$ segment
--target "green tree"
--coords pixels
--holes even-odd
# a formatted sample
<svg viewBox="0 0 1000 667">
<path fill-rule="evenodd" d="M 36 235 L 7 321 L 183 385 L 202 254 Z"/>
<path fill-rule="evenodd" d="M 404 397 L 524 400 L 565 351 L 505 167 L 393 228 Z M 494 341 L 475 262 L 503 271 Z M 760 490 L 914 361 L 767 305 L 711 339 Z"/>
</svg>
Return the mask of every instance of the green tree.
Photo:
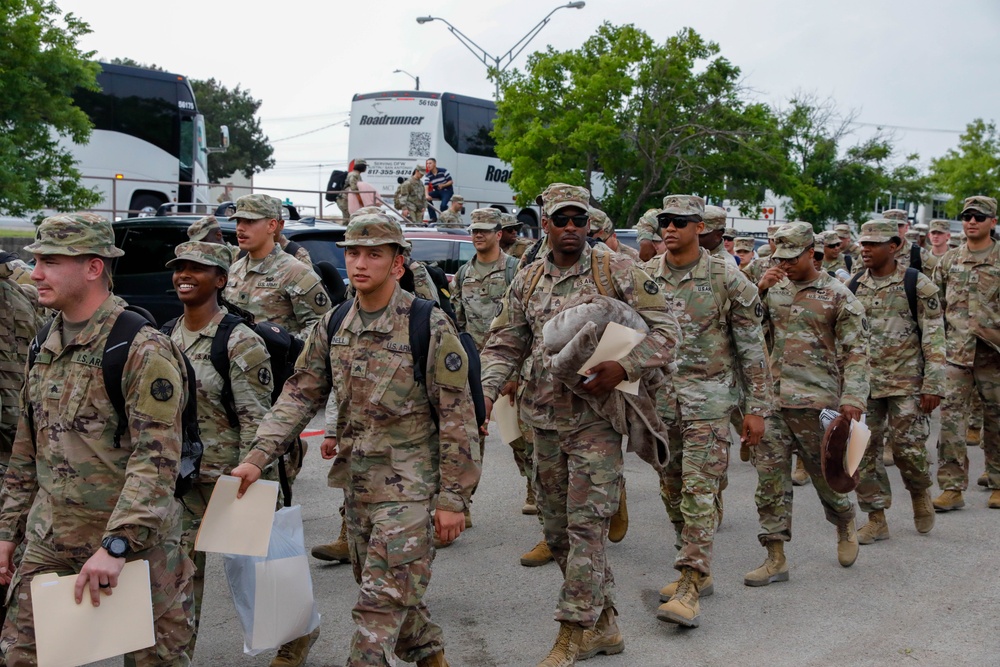
<svg viewBox="0 0 1000 667">
<path fill-rule="evenodd" d="M 274 166 L 273 149 L 262 129 L 257 114 L 262 102 L 253 98 L 248 90 L 241 89 L 239 85 L 230 90 L 213 78 L 206 81 L 191 80 L 199 110 L 205 117 L 206 131 L 210 143 L 216 143 L 221 125 L 229 126 L 230 144 L 227 151 L 209 154 L 209 180 L 219 182 L 239 170 L 247 178 Z"/>
<path fill-rule="evenodd" d="M 80 184 L 80 175 L 70 150 L 61 144 L 64 139 L 83 144 L 88 140 L 92 127 L 86 115 L 73 104 L 72 93 L 79 87 L 96 89 L 97 64 L 88 61 L 93 53 L 80 51 L 77 44 L 79 38 L 91 32 L 87 24 L 71 14 L 62 15 L 55 3 L 43 0 L 7 0 L 0 7 L 0 155 L 0 212 L 19 218 L 42 209 L 69 210 L 91 207 L 100 200 L 99 195 Z"/>
<path fill-rule="evenodd" d="M 577 50 L 558 52 L 552 49 L 530 56 L 526 71 L 511 72 L 501 77 L 501 95 L 494 131 L 497 155 L 513 166 L 511 182 L 521 204 L 529 202 L 550 182 L 561 181 L 594 188 L 597 172 L 603 173 L 604 194 L 600 203 L 612 218 L 632 225 L 647 208 L 660 205 L 663 196 L 672 192 L 694 192 L 715 199 L 728 198 L 749 206 L 763 201 L 764 191 L 784 173 L 785 162 L 777 136 L 777 120 L 766 105 L 751 102 L 740 84 L 740 69 L 719 55 L 720 47 L 687 28 L 660 45 L 636 27 L 605 24 Z"/>
<path fill-rule="evenodd" d="M 960 137 L 958 147 L 948 150 L 944 156 L 931 161 L 931 180 L 938 192 L 951 195 L 952 199 L 946 205 L 946 211 L 953 217 L 959 213 L 965 197 L 980 194 L 997 197 L 1000 192 L 1000 136 L 994 121 L 987 122 L 982 119 L 976 119 L 967 125 L 966 130 Z"/>
</svg>

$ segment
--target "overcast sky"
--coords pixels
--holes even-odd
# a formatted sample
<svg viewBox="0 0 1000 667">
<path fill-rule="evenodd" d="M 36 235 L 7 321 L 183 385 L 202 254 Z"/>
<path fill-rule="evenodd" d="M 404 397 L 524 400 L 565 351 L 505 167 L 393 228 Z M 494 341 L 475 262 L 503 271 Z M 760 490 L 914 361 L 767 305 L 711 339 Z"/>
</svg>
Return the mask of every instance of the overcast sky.
<svg viewBox="0 0 1000 667">
<path fill-rule="evenodd" d="M 444 0 L 420 3 L 391 0 L 285 0 L 274 5 L 213 0 L 121 3 L 99 0 L 56 0 L 61 8 L 86 20 L 94 31 L 81 44 L 101 58 L 127 57 L 197 79 L 215 78 L 231 88 L 239 84 L 263 101 L 259 116 L 275 148 L 276 168 L 256 177 L 257 185 L 321 189 L 331 168 L 346 165 L 348 130 L 344 126 L 353 93 L 410 88 L 412 80 L 394 69 L 404 69 L 420 78 L 421 90 L 446 91 L 487 98 L 494 92 L 483 65 L 439 21 L 418 25 L 415 17 L 429 14 L 446 19 L 494 56 L 503 54 L 560 2 L 529 0 Z M 551 46 L 560 50 L 576 48 L 604 21 L 635 24 L 660 42 L 687 25 L 721 45 L 721 53 L 738 66 L 759 100 L 780 104 L 799 90 L 833 98 L 841 111 L 858 110 L 860 122 L 912 128 L 895 130 L 900 152 L 918 152 L 925 164 L 957 143 L 959 131 L 976 116 L 996 120 L 1000 114 L 1000 0 L 796 0 L 588 0 L 584 9 L 560 9 L 513 67 L 524 67 L 527 52 Z"/>
</svg>

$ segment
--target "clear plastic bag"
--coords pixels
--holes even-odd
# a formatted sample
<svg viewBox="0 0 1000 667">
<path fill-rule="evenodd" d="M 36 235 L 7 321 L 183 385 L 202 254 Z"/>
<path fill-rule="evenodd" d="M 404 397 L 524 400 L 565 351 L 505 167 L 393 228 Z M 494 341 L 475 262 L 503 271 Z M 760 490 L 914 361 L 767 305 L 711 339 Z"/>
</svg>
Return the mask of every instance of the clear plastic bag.
<svg viewBox="0 0 1000 667">
<path fill-rule="evenodd" d="M 275 514 L 267 557 L 224 555 L 224 567 L 236 610 L 244 633 L 244 653 L 254 656 L 311 632 L 319 626 L 320 616 L 316 608 L 308 562 L 305 550 L 300 505 L 280 509 Z"/>
</svg>

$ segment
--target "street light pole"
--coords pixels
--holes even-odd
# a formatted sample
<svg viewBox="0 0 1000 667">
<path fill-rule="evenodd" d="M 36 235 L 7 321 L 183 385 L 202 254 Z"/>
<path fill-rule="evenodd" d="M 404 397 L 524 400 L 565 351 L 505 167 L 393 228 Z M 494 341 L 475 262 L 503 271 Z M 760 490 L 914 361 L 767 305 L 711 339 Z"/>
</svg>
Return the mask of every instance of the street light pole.
<svg viewBox="0 0 1000 667">
<path fill-rule="evenodd" d="M 548 14 L 505 53 L 499 57 L 491 55 L 483 48 L 445 19 L 438 17 L 430 16 L 416 17 L 417 24 L 425 24 L 436 20 L 445 23 L 452 34 L 490 70 L 495 71 L 495 97 L 499 100 L 499 75 L 508 68 L 524 49 L 550 21 L 553 14 L 562 8 L 581 9 L 587 4 L 582 0 L 577 0 L 557 7 Z"/>
<path fill-rule="evenodd" d="M 415 76 L 404 70 L 397 69 L 392 72 L 395 73 L 403 73 L 415 80 L 415 90 L 418 91 L 420 90 L 420 80 L 419 76 Z"/>
</svg>

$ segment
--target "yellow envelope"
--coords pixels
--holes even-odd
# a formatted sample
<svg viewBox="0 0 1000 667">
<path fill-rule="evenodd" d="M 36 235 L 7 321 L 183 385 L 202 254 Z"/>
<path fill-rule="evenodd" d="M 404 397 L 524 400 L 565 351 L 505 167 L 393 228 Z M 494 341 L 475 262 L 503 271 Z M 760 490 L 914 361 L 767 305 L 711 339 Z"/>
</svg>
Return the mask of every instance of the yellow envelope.
<svg viewBox="0 0 1000 667">
<path fill-rule="evenodd" d="M 508 396 L 499 396 L 494 404 L 491 419 L 498 424 L 501 439 L 506 444 L 510 444 L 522 436 L 518 421 L 518 413 L 516 405 L 512 405 Z"/>
<path fill-rule="evenodd" d="M 195 549 L 200 551 L 263 557 L 267 555 L 279 487 L 277 482 L 261 480 L 251 484 L 242 499 L 235 498 L 241 482 L 237 477 L 222 476 L 217 481 L 196 537 Z"/>
<path fill-rule="evenodd" d="M 583 371 L 605 361 L 618 361 L 628 355 L 633 348 L 645 338 L 646 334 L 613 322 L 609 322 L 593 354 L 577 372 L 581 375 L 586 375 Z M 630 382 L 626 380 L 617 385 L 616 389 L 632 395 L 638 395 L 639 381 Z"/>
<path fill-rule="evenodd" d="M 89 587 L 85 589 L 82 604 L 76 604 L 74 590 L 78 575 L 60 577 L 54 573 L 36 576 L 31 583 L 31 590 L 38 662 L 39 667 L 75 667 L 153 646 L 155 641 L 148 560 L 126 562 L 112 595 L 102 595 L 100 607 L 94 607 L 90 600 Z"/>
<path fill-rule="evenodd" d="M 858 468 L 867 448 L 870 439 L 871 433 L 864 420 L 864 415 L 861 422 L 852 420 L 851 425 L 851 429 L 846 454 L 846 471 L 849 476 L 853 476 L 854 473 Z"/>
</svg>

